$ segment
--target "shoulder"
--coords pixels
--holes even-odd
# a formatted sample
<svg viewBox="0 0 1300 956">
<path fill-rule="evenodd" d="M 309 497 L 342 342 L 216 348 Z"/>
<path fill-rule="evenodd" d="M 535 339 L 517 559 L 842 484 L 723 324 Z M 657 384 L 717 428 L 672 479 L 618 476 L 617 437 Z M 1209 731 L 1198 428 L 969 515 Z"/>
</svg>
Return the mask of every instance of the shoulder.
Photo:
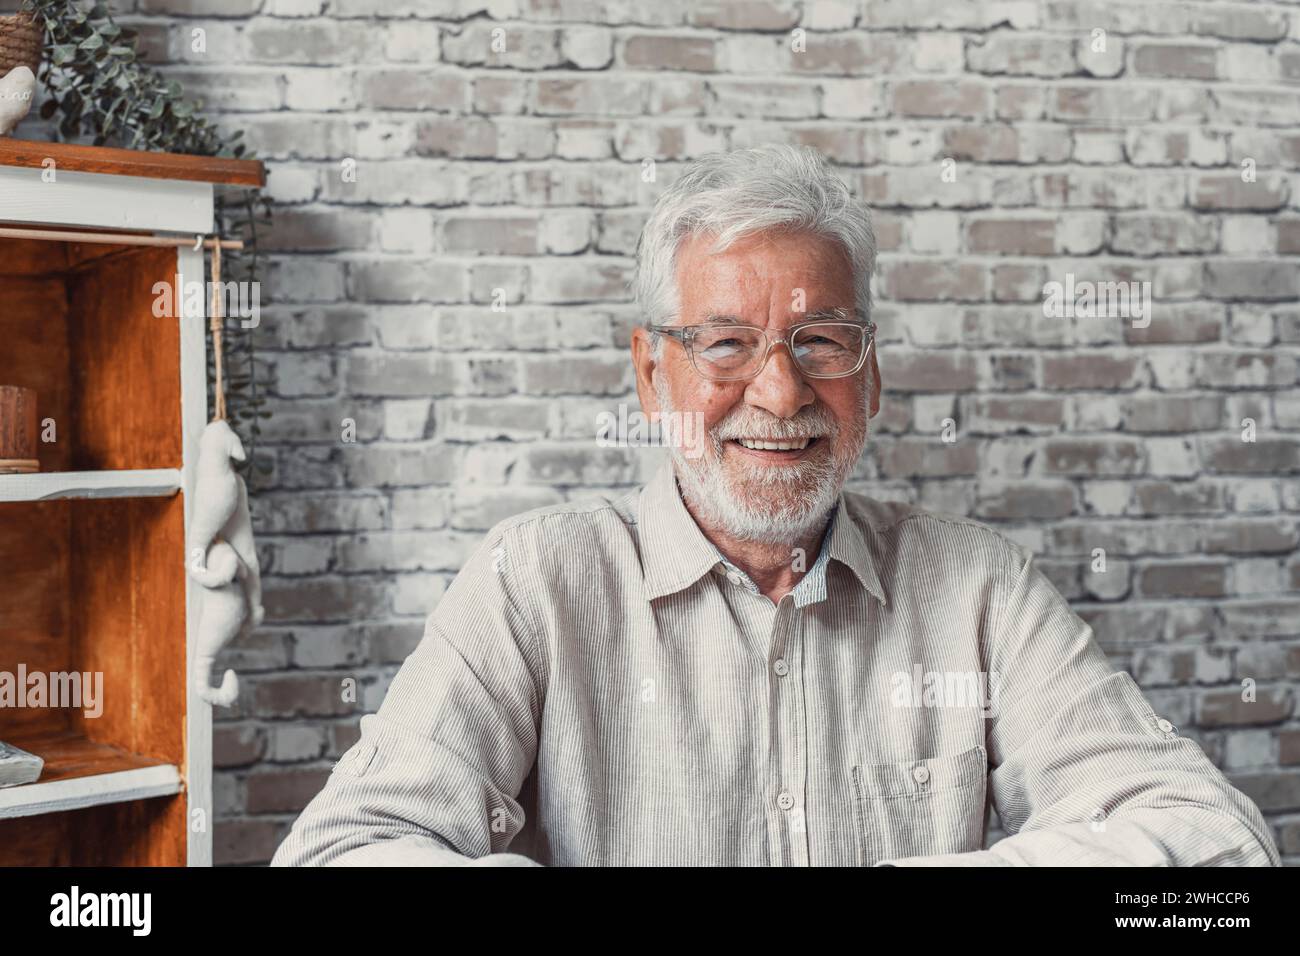
<svg viewBox="0 0 1300 956">
<path fill-rule="evenodd" d="M 535 508 L 501 520 L 488 531 L 483 544 L 484 549 L 498 551 L 507 555 L 518 565 L 522 563 L 538 571 L 548 569 L 555 572 L 589 571 L 593 561 L 634 540 L 636 529 L 636 499 L 639 489 L 629 491 L 587 495 L 577 500 Z"/>
<path fill-rule="evenodd" d="M 535 508 L 501 520 L 488 533 L 489 539 L 520 540 L 541 535 L 562 537 L 566 535 L 580 536 L 593 530 L 635 524 L 635 511 L 631 504 L 637 491 L 614 495 L 592 494 L 577 500 Z"/>
<path fill-rule="evenodd" d="M 880 501 L 860 493 L 845 491 L 844 498 L 847 511 L 879 558 L 921 560 L 932 566 L 953 565 L 971 570 L 986 568 L 1000 571 L 1010 566 L 1019 566 L 1032 558 L 1029 551 L 997 529 L 970 518 L 944 512 L 924 510 L 903 502 Z"/>
</svg>

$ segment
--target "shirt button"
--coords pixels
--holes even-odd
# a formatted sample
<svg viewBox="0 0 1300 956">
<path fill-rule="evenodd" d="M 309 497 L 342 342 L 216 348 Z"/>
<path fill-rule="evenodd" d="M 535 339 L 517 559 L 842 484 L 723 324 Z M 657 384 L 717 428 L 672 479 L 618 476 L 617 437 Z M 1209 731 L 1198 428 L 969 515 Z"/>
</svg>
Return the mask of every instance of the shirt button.
<svg viewBox="0 0 1300 956">
<path fill-rule="evenodd" d="M 924 766 L 916 766 L 913 771 L 913 777 L 917 784 L 923 785 L 926 784 L 930 777 L 930 773 L 928 768 Z"/>
<path fill-rule="evenodd" d="M 776 674 L 782 677 L 787 676 L 790 670 L 789 665 L 782 659 L 778 659 L 774 664 L 773 668 Z"/>
<path fill-rule="evenodd" d="M 783 791 L 779 794 L 777 802 L 779 807 L 784 810 L 790 810 L 794 805 L 794 798 L 789 792 Z"/>
<path fill-rule="evenodd" d="M 733 571 L 727 573 L 728 580 L 734 585 L 739 585 L 741 581 L 740 575 Z"/>
<path fill-rule="evenodd" d="M 1173 732 L 1174 726 L 1168 719 L 1160 718 L 1157 725 L 1162 732 L 1167 733 Z"/>
</svg>

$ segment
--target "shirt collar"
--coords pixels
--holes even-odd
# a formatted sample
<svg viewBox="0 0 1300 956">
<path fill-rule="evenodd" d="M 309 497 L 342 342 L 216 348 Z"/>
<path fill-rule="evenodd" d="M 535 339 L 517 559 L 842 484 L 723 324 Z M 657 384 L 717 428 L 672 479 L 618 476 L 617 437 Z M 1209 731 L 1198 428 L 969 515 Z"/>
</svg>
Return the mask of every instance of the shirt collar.
<svg viewBox="0 0 1300 956">
<path fill-rule="evenodd" d="M 668 459 L 640 492 L 638 511 L 646 599 L 652 600 L 681 590 L 693 584 L 725 558 L 713 543 L 704 535 L 687 509 L 678 489 L 672 462 Z M 887 602 L 859 521 L 848 507 L 845 496 L 840 494 L 830 527 L 829 544 L 824 544 L 814 566 L 800 583 L 800 587 L 812 577 L 814 581 L 795 602 L 800 606 L 826 598 L 825 569 L 828 558 L 836 560 L 850 568 L 864 588 L 883 604 Z"/>
</svg>

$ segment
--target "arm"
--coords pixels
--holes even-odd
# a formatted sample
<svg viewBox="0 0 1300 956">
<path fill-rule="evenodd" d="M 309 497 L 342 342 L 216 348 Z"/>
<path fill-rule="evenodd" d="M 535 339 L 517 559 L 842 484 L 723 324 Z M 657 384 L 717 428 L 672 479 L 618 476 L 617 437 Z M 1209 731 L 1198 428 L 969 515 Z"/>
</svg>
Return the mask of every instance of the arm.
<svg viewBox="0 0 1300 956">
<path fill-rule="evenodd" d="M 521 595 L 513 560 L 522 565 L 521 545 L 498 525 L 466 563 L 429 618 L 420 644 L 399 669 L 378 712 L 361 718 L 361 739 L 338 761 L 321 793 L 306 807 L 272 860 L 272 866 L 317 865 L 536 865 L 506 849 L 525 821 L 517 796 L 534 763 L 544 690 L 544 671 L 538 625 Z"/>
<path fill-rule="evenodd" d="M 995 690 L 993 715 L 987 723 L 991 794 L 1009 837 L 982 851 L 886 861 L 891 865 L 998 866 L 1143 866 L 1280 865 L 1277 851 L 1259 808 L 1232 786 L 1195 743 L 1164 729 L 1129 674 L 1114 669 L 1097 645 L 1089 627 L 1073 612 L 1025 551 L 1013 546 L 1001 576 L 986 657 Z"/>
</svg>

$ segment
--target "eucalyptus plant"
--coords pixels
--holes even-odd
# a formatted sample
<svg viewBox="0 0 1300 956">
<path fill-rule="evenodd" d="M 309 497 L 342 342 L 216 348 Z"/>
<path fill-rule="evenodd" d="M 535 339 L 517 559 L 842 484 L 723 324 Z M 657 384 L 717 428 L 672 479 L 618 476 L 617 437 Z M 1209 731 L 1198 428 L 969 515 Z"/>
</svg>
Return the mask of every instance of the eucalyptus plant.
<svg viewBox="0 0 1300 956">
<path fill-rule="evenodd" d="M 115 23 L 109 3 L 78 0 L 24 0 L 24 8 L 33 14 L 44 33 L 44 58 L 38 74 L 47 94 L 39 115 L 47 121 L 58 115 L 56 138 L 67 141 L 90 135 L 93 144 L 212 157 L 254 158 L 242 142 L 242 130 L 226 136 L 201 113 L 202 102 L 186 98 L 181 85 L 144 62 L 137 48 L 138 32 Z M 239 321 L 228 321 L 223 333 L 228 416 L 249 452 L 247 461 L 252 465 L 260 419 L 270 417 L 258 388 L 253 329 L 243 329 Z M 259 276 L 258 229 L 270 224 L 270 202 L 258 189 L 244 189 L 230 196 L 218 193 L 215 212 L 224 238 L 242 238 L 245 249 L 223 253 L 223 281 L 257 281 Z M 208 350 L 210 369 L 213 350 Z"/>
</svg>

